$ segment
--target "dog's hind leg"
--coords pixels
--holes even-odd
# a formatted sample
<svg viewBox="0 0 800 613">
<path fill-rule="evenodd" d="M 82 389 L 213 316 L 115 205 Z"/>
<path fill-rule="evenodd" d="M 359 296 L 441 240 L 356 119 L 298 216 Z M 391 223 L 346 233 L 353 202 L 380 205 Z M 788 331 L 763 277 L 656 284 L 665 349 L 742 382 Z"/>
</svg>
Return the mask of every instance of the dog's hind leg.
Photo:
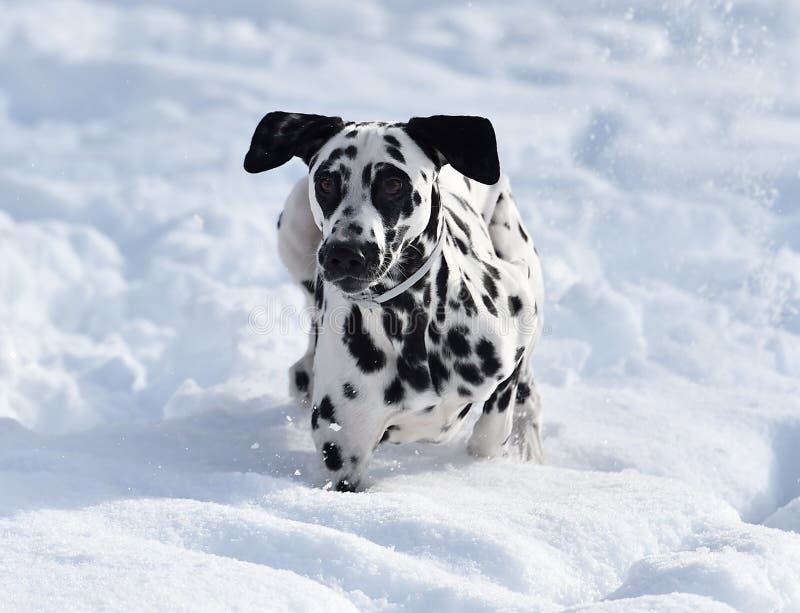
<svg viewBox="0 0 800 613">
<path fill-rule="evenodd" d="M 513 423 L 511 437 L 509 442 L 512 449 L 516 451 L 522 460 L 542 463 L 544 459 L 543 449 L 541 439 L 542 407 L 541 399 L 529 366 L 526 361 L 520 374 L 520 379 L 517 384 L 513 409 Z"/>
<path fill-rule="evenodd" d="M 493 393 L 483 406 L 483 413 L 476 423 L 468 443 L 468 450 L 470 454 L 480 457 L 493 457 L 514 454 L 524 461 L 543 462 L 543 454 L 540 436 L 541 420 L 541 401 L 530 372 L 530 368 L 527 360 L 523 360 L 517 367 L 512 375 L 500 382 Z"/>
<path fill-rule="evenodd" d="M 481 416 L 475 424 L 467 446 L 468 452 L 472 455 L 479 457 L 495 457 L 505 455 L 507 451 L 507 444 L 511 437 L 513 425 L 513 398 L 516 392 L 516 386 L 519 369 L 519 365 L 510 376 L 499 383 L 490 397 L 484 402 Z"/>
<path fill-rule="evenodd" d="M 313 219 L 309 203 L 307 179 L 305 178 L 296 184 L 287 199 L 278 221 L 278 249 L 280 257 L 294 280 L 299 283 L 305 296 L 308 307 L 313 310 L 315 302 L 316 252 L 322 236 Z M 316 336 L 312 330 L 306 352 L 289 370 L 289 385 L 292 396 L 304 403 L 309 402 L 313 385 L 312 370 Z"/>
</svg>

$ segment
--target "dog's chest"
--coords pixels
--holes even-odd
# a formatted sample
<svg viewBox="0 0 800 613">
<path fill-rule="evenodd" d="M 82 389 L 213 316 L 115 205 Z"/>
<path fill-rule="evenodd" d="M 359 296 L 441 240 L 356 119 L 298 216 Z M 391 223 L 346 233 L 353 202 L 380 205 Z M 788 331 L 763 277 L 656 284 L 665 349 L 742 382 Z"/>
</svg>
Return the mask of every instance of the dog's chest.
<svg viewBox="0 0 800 613">
<path fill-rule="evenodd" d="M 529 339 L 509 311 L 512 298 L 520 294 L 518 280 L 485 249 L 485 259 L 476 257 L 473 250 L 462 251 L 457 232 L 447 236 L 441 256 L 425 277 L 412 288 L 384 303 L 354 302 L 334 289 L 325 297 L 314 376 L 333 385 L 344 379 L 356 379 L 369 391 L 370 401 L 392 414 L 393 423 L 402 423 L 411 440 L 428 439 L 435 440 L 448 431 L 467 404 L 486 400 L 499 382 L 510 375 Z M 480 237 L 486 229 L 475 227 L 475 231 Z M 527 301 L 531 298 L 526 295 L 518 299 Z"/>
</svg>

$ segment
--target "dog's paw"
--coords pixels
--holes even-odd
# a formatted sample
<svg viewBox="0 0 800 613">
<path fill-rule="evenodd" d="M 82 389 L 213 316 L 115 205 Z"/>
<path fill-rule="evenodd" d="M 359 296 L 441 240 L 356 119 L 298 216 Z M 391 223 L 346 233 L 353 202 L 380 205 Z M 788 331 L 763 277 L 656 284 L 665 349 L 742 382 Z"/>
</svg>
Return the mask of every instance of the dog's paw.
<svg viewBox="0 0 800 613">
<path fill-rule="evenodd" d="M 506 455 L 506 450 L 504 446 L 492 441 L 487 437 L 483 436 L 476 436 L 474 433 L 470 438 L 467 444 L 467 450 L 468 454 L 474 457 L 487 459 Z"/>
<path fill-rule="evenodd" d="M 509 455 L 525 462 L 531 462 L 539 464 L 544 463 L 544 455 L 541 440 L 538 432 L 538 428 L 532 424 L 528 423 L 521 427 L 516 424 L 509 441 Z"/>
</svg>

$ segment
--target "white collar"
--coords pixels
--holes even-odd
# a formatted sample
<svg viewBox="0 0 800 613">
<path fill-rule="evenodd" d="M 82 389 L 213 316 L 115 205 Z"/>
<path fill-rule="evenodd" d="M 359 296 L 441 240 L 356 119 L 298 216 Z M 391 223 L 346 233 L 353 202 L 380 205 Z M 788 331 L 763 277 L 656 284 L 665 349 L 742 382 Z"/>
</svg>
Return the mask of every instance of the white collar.
<svg viewBox="0 0 800 613">
<path fill-rule="evenodd" d="M 432 266 L 435 260 L 442 251 L 444 243 L 444 223 L 440 222 L 440 230 L 437 242 L 433 250 L 430 255 L 422 265 L 418 268 L 416 272 L 400 283 L 396 286 L 380 294 L 374 294 L 368 290 L 366 290 L 358 294 L 349 295 L 351 299 L 373 302 L 379 304 L 386 302 L 396 297 L 414 285 L 425 276 Z M 440 208 L 440 215 L 443 213 Z"/>
</svg>

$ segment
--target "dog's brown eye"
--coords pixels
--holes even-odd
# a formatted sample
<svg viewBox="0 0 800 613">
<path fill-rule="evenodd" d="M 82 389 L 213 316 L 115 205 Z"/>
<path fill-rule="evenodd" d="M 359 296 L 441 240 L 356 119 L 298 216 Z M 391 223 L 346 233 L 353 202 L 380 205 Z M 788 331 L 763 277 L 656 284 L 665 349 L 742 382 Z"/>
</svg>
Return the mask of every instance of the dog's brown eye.
<svg viewBox="0 0 800 613">
<path fill-rule="evenodd" d="M 319 190 L 326 194 L 330 194 L 334 188 L 334 184 L 333 179 L 329 176 L 324 176 L 317 179 L 316 185 Z"/>
<path fill-rule="evenodd" d="M 399 179 L 395 178 L 389 178 L 384 181 L 384 190 L 389 194 L 396 194 L 400 192 L 402 188 L 402 183 Z"/>
</svg>

